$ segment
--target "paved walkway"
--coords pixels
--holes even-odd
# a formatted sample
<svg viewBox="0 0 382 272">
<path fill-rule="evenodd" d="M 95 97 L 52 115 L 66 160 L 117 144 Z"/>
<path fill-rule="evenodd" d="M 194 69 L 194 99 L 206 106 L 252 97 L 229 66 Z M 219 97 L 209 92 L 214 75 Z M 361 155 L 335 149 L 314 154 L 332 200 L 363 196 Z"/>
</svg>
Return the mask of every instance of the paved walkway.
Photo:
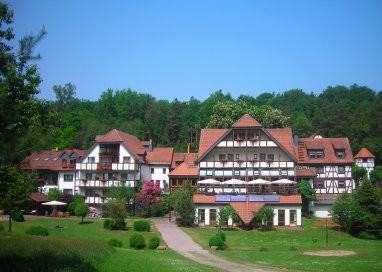
<svg viewBox="0 0 382 272">
<path fill-rule="evenodd" d="M 259 272 L 264 272 L 277 271 L 275 270 L 258 268 L 251 265 L 247 265 L 235 263 L 214 255 L 207 250 L 202 249 L 202 247 L 193 241 L 189 235 L 184 232 L 173 222 L 169 223 L 167 218 L 160 218 L 158 219 L 154 219 L 152 220 L 157 228 L 161 233 L 164 240 L 170 248 L 184 256 L 196 262 L 216 268 L 223 271 L 242 272 L 252 271 Z"/>
</svg>

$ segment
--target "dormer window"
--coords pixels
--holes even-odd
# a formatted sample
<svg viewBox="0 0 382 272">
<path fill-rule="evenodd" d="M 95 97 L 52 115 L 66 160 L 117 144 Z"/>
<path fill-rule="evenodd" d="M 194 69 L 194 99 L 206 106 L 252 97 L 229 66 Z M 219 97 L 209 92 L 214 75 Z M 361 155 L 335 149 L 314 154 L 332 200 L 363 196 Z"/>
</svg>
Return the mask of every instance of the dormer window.
<svg viewBox="0 0 382 272">
<path fill-rule="evenodd" d="M 48 161 L 49 159 L 50 158 L 45 158 L 44 161 Z"/>
<path fill-rule="evenodd" d="M 37 161 L 40 160 L 40 159 L 41 158 L 37 157 L 33 160 Z"/>
<path fill-rule="evenodd" d="M 345 150 L 337 150 L 335 151 L 336 155 L 337 158 L 341 159 L 345 158 Z"/>
<path fill-rule="evenodd" d="M 324 151 L 322 150 L 308 150 L 308 155 L 310 159 L 315 159 L 324 158 Z"/>
</svg>

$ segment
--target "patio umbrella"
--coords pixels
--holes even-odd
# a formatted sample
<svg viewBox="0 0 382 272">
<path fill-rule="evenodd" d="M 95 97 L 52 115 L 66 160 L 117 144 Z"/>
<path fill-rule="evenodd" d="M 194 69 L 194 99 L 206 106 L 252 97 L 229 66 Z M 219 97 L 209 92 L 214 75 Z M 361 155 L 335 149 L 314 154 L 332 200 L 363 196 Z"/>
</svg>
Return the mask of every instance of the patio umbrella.
<svg viewBox="0 0 382 272">
<path fill-rule="evenodd" d="M 286 179 L 279 179 L 281 180 L 277 180 L 270 183 L 275 184 L 284 185 L 287 184 L 293 184 L 294 182 L 294 181 Z"/>
<path fill-rule="evenodd" d="M 204 179 L 206 180 L 201 180 L 196 183 L 200 184 L 220 184 L 220 181 L 219 181 L 212 179 Z"/>
<path fill-rule="evenodd" d="M 226 181 L 225 181 L 221 184 L 228 185 L 241 185 L 246 184 L 246 182 L 242 180 L 236 179 L 231 179 Z"/>
<path fill-rule="evenodd" d="M 53 208 L 53 212 L 55 212 L 56 214 L 57 210 L 57 206 L 61 206 L 66 205 L 68 204 L 63 202 L 57 201 L 50 201 L 48 202 L 42 203 L 42 205 L 52 206 Z"/>
<path fill-rule="evenodd" d="M 270 184 L 271 182 L 266 180 L 260 179 L 261 178 L 253 180 L 252 180 L 248 182 L 249 185 L 260 184 L 260 185 L 265 184 Z"/>
</svg>

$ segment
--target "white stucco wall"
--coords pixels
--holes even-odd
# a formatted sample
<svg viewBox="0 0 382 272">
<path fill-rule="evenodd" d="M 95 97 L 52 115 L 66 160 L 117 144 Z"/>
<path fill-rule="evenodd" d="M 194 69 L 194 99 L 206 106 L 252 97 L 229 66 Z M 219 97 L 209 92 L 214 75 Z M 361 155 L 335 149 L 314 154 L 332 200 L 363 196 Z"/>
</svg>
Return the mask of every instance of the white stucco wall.
<svg viewBox="0 0 382 272">
<path fill-rule="evenodd" d="M 72 194 L 74 194 L 75 185 L 75 181 L 76 177 L 75 172 L 59 172 L 58 175 L 58 188 L 63 192 L 64 189 L 70 189 L 72 190 Z M 70 181 L 64 181 L 64 175 L 73 175 L 73 180 L 69 182 Z"/>
</svg>

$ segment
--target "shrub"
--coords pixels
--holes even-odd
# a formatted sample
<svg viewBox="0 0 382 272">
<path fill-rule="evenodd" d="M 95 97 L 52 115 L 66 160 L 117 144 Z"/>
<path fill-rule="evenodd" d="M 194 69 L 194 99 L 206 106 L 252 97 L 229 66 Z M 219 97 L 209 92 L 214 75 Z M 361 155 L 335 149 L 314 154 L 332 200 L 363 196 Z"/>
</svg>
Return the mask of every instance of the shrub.
<svg viewBox="0 0 382 272">
<path fill-rule="evenodd" d="M 361 232 L 360 232 L 358 236 L 359 238 L 364 239 L 374 240 L 378 238 L 374 235 L 365 231 Z"/>
<path fill-rule="evenodd" d="M 149 241 L 149 248 L 151 249 L 155 249 L 159 246 L 160 242 L 160 238 L 156 236 L 152 237 Z"/>
<path fill-rule="evenodd" d="M 213 246 L 217 246 L 218 249 L 223 249 L 224 245 L 224 241 L 222 240 L 220 236 L 214 235 L 216 236 L 212 236 L 209 241 L 209 245 L 210 247 Z"/>
<path fill-rule="evenodd" d="M 5 229 L 3 225 L 1 223 L 0 225 L 0 231 L 4 231 Z"/>
<path fill-rule="evenodd" d="M 140 232 L 145 231 L 149 232 L 150 230 L 150 223 L 148 221 L 144 220 L 139 220 L 141 221 L 135 221 L 133 225 L 133 227 L 135 231 L 139 231 Z"/>
<path fill-rule="evenodd" d="M 115 247 L 122 247 L 123 245 L 122 241 L 121 241 L 117 239 L 110 239 L 108 242 L 109 245 Z"/>
<path fill-rule="evenodd" d="M 226 240 L 226 236 L 224 232 L 219 233 L 221 234 L 217 233 L 219 234 L 215 234 L 222 239 L 224 243 Z"/>
<path fill-rule="evenodd" d="M 12 212 L 12 220 L 18 222 L 24 222 L 25 220 L 23 214 L 20 210 L 15 210 L 17 211 Z"/>
<path fill-rule="evenodd" d="M 76 206 L 75 211 L 75 215 L 79 217 L 81 217 L 81 223 L 83 223 L 84 217 L 88 215 L 89 207 L 84 203 L 80 203 Z"/>
<path fill-rule="evenodd" d="M 88 215 L 89 217 L 93 217 L 97 218 L 100 217 L 100 214 L 97 208 L 93 207 L 89 207 L 89 211 Z"/>
<path fill-rule="evenodd" d="M 163 202 L 155 202 L 150 204 L 150 215 L 155 217 L 162 216 L 163 214 Z"/>
<path fill-rule="evenodd" d="M 142 235 L 143 234 L 135 233 L 130 237 L 129 242 L 130 246 L 137 249 L 141 249 L 145 247 L 145 243 L 144 238 Z"/>
<path fill-rule="evenodd" d="M 49 234 L 48 229 L 40 226 L 32 226 L 34 227 L 30 227 L 26 230 L 26 234 L 30 235 L 43 236 L 48 236 Z"/>
<path fill-rule="evenodd" d="M 268 248 L 262 246 L 262 247 L 259 248 L 259 251 L 262 252 L 268 251 Z"/>
<path fill-rule="evenodd" d="M 124 219 L 105 219 L 103 225 L 103 226 L 105 229 L 114 230 L 122 230 L 126 229 L 126 221 L 125 223 Z"/>
</svg>

